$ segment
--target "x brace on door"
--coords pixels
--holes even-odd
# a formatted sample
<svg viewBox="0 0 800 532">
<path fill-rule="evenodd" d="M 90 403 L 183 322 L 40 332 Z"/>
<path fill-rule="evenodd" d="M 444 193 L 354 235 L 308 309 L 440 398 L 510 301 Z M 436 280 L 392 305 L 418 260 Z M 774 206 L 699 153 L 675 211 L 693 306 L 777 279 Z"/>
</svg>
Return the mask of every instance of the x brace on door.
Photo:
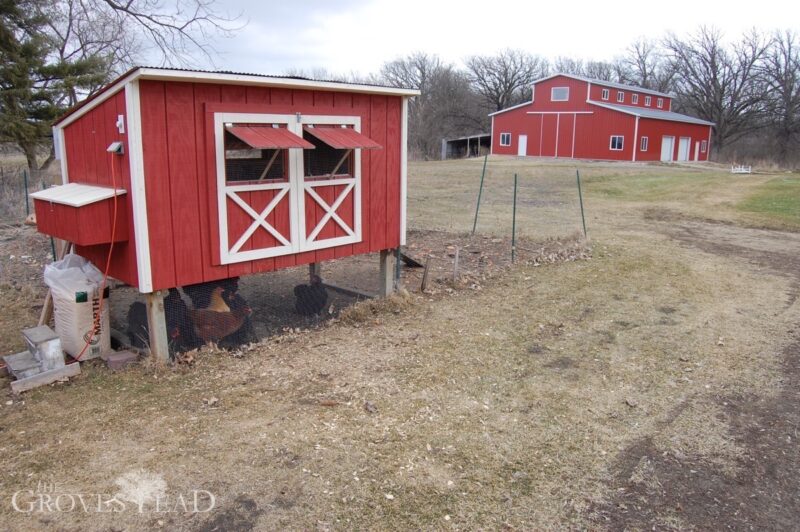
<svg viewBox="0 0 800 532">
<path fill-rule="evenodd" d="M 325 210 L 325 214 L 318 223 L 307 239 L 309 242 L 314 241 L 326 224 L 332 218 L 350 237 L 355 236 L 354 230 L 344 222 L 336 212 L 348 195 L 353 189 L 355 185 L 355 181 L 351 179 L 343 179 L 318 182 L 306 183 L 305 188 L 306 192 L 312 197 L 317 204 Z M 317 193 L 313 188 L 317 186 L 333 186 L 347 183 L 347 185 L 337 197 L 331 206 L 322 198 Z"/>
<path fill-rule="evenodd" d="M 262 227 L 284 246 L 291 246 L 291 243 L 272 226 L 265 220 L 269 215 L 289 191 L 288 186 L 280 190 L 264 209 L 261 213 L 258 213 L 239 196 L 236 191 L 228 190 L 226 195 L 246 212 L 254 221 L 242 235 L 230 250 L 230 253 L 237 253 L 258 228 Z"/>
</svg>

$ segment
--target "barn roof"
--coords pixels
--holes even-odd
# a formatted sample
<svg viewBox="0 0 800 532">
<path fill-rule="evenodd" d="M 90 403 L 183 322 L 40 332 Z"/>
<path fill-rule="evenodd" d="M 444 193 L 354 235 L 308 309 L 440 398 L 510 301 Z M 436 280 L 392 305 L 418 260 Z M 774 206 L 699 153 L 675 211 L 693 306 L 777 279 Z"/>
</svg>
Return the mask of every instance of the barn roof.
<svg viewBox="0 0 800 532">
<path fill-rule="evenodd" d="M 714 123 L 701 119 L 669 111 L 664 111 L 647 108 L 612 104 L 589 101 L 590 104 L 639 117 L 651 119 L 672 121 L 693 124 L 714 126 Z"/>
<path fill-rule="evenodd" d="M 320 80 L 296 76 L 283 76 L 225 71 L 213 71 L 158 67 L 137 66 L 123 74 L 91 96 L 70 109 L 53 124 L 59 125 L 79 110 L 85 107 L 105 94 L 113 93 L 130 82 L 140 79 L 154 79 L 158 80 L 250 85 L 299 89 L 310 89 L 398 96 L 417 96 L 421 92 L 416 89 L 392 87 L 367 83 L 355 83 L 327 80 Z"/>
</svg>

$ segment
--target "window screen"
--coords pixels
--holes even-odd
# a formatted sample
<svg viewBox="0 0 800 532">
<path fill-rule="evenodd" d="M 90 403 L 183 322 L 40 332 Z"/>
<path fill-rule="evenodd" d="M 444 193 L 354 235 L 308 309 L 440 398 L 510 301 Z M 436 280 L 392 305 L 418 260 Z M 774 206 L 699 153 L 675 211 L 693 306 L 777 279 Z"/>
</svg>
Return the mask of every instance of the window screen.
<svg viewBox="0 0 800 532">
<path fill-rule="evenodd" d="M 610 142 L 610 149 L 615 151 L 619 151 L 623 149 L 623 136 L 619 135 L 612 135 Z"/>
<path fill-rule="evenodd" d="M 328 177 L 335 171 L 335 176 L 348 176 L 352 175 L 352 164 L 353 154 L 352 150 L 340 149 L 333 148 L 309 133 L 304 131 L 303 135 L 303 139 L 313 144 L 315 149 L 304 150 L 303 154 L 304 160 L 304 175 L 307 177 Z M 349 156 L 345 156 L 349 151 Z M 341 165 L 338 164 L 342 161 Z"/>
<path fill-rule="evenodd" d="M 225 144 L 225 172 L 226 182 L 260 181 L 273 180 L 286 180 L 288 177 L 286 159 L 288 150 L 255 149 L 226 131 L 224 140 Z M 268 171 L 264 173 L 269 165 Z"/>
</svg>

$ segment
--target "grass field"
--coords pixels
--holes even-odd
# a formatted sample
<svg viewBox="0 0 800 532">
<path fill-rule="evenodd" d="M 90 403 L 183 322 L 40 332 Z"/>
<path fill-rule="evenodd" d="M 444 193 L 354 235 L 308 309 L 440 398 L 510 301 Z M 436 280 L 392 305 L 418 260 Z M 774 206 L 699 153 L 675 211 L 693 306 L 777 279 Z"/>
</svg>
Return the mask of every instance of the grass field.
<svg viewBox="0 0 800 532">
<path fill-rule="evenodd" d="M 732 176 L 716 168 L 581 162 L 592 259 L 541 265 L 521 263 L 477 285 L 397 296 L 382 303 L 364 303 L 318 330 L 291 330 L 237 354 L 203 351 L 193 366 L 161 368 L 145 365 L 116 374 L 89 362 L 73 381 L 2 399 L 0 422 L 0 518 L 8 529 L 130 530 L 371 529 L 604 529 L 779 528 L 797 523 L 796 478 L 800 471 L 796 443 L 798 376 L 788 361 L 800 316 L 800 234 L 755 227 L 797 228 L 791 202 L 775 206 L 769 202 L 795 190 L 796 182 L 772 175 Z M 574 163 L 490 159 L 478 232 L 498 237 L 509 237 L 513 173 L 520 175 L 518 225 L 525 238 L 567 238 L 581 229 Z M 481 160 L 409 164 L 409 227 L 469 232 L 481 173 Z M 154 512 L 150 501 L 144 512 L 17 512 L 8 502 L 14 492 L 36 488 L 38 482 L 72 493 L 126 494 L 129 483 L 174 497 L 200 488 L 215 494 L 215 509 L 209 513 Z"/>
</svg>

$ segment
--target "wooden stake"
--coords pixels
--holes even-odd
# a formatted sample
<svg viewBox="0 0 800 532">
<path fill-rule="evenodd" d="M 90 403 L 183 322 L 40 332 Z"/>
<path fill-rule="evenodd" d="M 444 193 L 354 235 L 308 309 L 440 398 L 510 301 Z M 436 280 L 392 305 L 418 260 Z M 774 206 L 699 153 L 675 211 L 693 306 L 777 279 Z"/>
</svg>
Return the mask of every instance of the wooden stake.
<svg viewBox="0 0 800 532">
<path fill-rule="evenodd" d="M 459 258 L 460 248 L 456 245 L 455 252 L 454 262 L 453 275 L 453 284 L 457 283 L 458 277 L 459 262 Z"/>
<path fill-rule="evenodd" d="M 431 257 L 428 256 L 425 263 L 422 279 L 420 291 L 424 293 L 427 288 L 429 277 L 429 273 L 431 261 Z"/>
<path fill-rule="evenodd" d="M 158 363 L 168 363 L 170 359 L 169 350 L 169 343 L 167 333 L 167 327 L 164 303 L 165 292 L 161 291 L 145 294 L 148 323 L 150 353 Z"/>
<path fill-rule="evenodd" d="M 321 278 L 321 263 L 314 262 L 309 264 L 309 282 L 313 281 L 313 276 L 317 276 Z"/>
<path fill-rule="evenodd" d="M 393 250 L 388 249 L 380 251 L 379 291 L 378 292 L 380 297 L 385 297 L 392 293 L 394 288 L 394 272 L 393 263 L 394 255 Z"/>
</svg>

